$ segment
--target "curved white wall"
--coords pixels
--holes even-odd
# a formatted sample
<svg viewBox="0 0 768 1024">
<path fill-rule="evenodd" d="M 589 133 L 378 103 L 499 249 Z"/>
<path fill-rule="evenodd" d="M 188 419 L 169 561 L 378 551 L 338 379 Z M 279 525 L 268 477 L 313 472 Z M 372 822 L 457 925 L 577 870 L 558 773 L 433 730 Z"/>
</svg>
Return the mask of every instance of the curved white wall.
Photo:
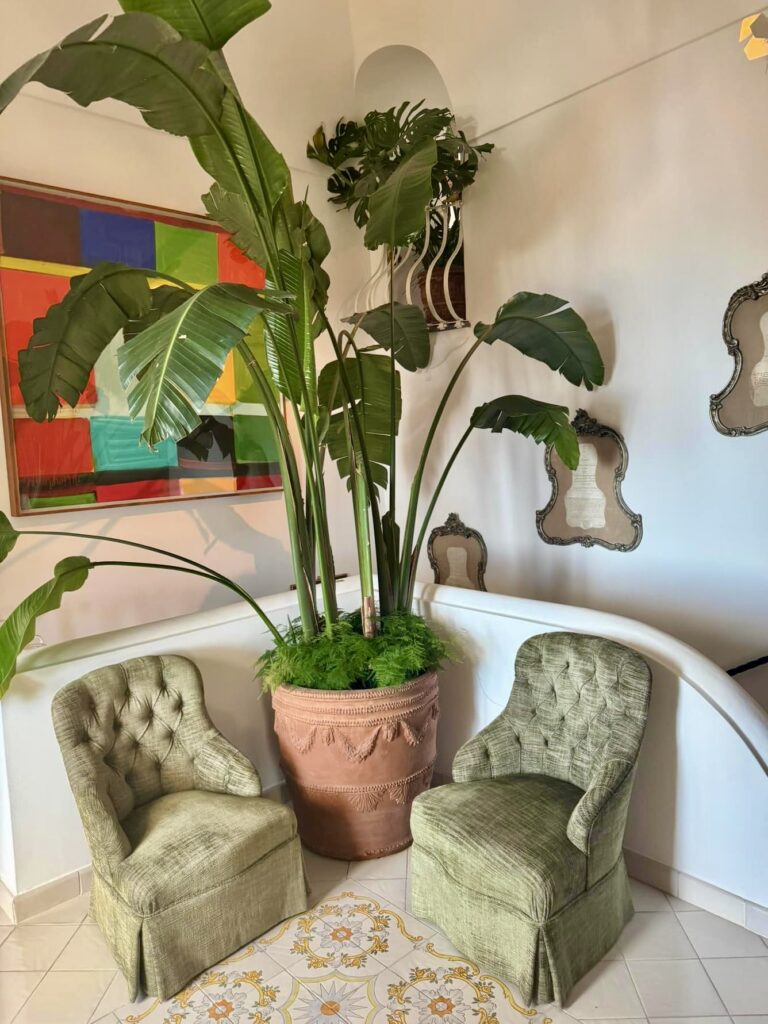
<svg viewBox="0 0 768 1024">
<path fill-rule="evenodd" d="M 509 695 L 515 651 L 528 636 L 557 628 L 606 635 L 634 647 L 649 660 L 655 676 L 651 708 L 626 839 L 631 868 L 646 876 L 654 864 L 667 875 L 648 878 L 696 902 L 706 901 L 694 886 L 715 887 L 730 898 L 728 915 L 744 923 L 747 905 L 768 907 L 768 885 L 762 853 L 768 845 L 768 716 L 733 680 L 702 655 L 664 633 L 628 619 L 572 607 L 434 586 L 420 586 L 417 603 L 427 616 L 455 632 L 463 651 L 462 661 L 448 669 L 442 678 L 438 770 L 447 775 L 457 747 L 497 714 Z M 2 707 L 18 893 L 22 893 L 84 866 L 89 859 L 50 723 L 49 708 L 52 695 L 61 685 L 94 667 L 141 654 L 162 652 L 187 654 L 200 665 L 206 683 L 206 696 L 214 721 L 258 766 L 266 789 L 281 782 L 268 701 L 259 698 L 252 665 L 269 640 L 247 609 L 240 604 L 66 644 L 29 654 Z M 294 611 L 292 594 L 267 599 L 266 608 L 279 619 Z M 358 593 L 354 579 L 341 584 L 342 603 L 352 608 Z M 40 841 L 54 833 L 58 842 Z"/>
</svg>

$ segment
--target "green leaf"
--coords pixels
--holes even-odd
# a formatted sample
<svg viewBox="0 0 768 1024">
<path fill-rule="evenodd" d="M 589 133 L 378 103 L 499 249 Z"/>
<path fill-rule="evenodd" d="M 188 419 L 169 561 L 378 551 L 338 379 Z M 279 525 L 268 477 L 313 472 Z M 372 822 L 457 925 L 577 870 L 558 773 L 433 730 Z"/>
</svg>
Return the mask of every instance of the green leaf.
<svg viewBox="0 0 768 1024">
<path fill-rule="evenodd" d="M 475 409 L 470 421 L 473 427 L 498 432 L 509 430 L 531 438 L 536 442 L 554 446 L 563 462 L 571 469 L 578 467 L 579 455 L 577 435 L 569 421 L 568 407 L 559 406 L 518 395 L 506 395 L 493 400 Z"/>
<path fill-rule="evenodd" d="M 18 657 L 23 648 L 34 638 L 37 616 L 59 608 L 64 594 L 81 588 L 87 579 L 92 564 L 87 557 L 75 556 L 64 559 L 55 565 L 53 578 L 31 593 L 0 625 L 0 699 L 4 695 L 16 671 Z"/>
<path fill-rule="evenodd" d="M 500 308 L 492 325 L 478 323 L 473 330 L 478 338 L 488 330 L 484 340 L 489 344 L 499 338 L 526 355 L 543 362 L 551 368 L 560 372 L 574 385 L 584 384 L 588 390 L 604 382 L 604 367 L 599 350 L 585 322 L 565 300 L 548 294 L 520 292 Z"/>
<path fill-rule="evenodd" d="M 69 291 L 62 301 L 50 307 L 44 316 L 33 321 L 33 334 L 26 349 L 19 352 L 20 386 L 29 415 L 38 422 L 55 418 L 63 401 L 74 407 L 85 389 L 91 372 L 100 355 L 128 320 L 142 317 L 150 310 L 152 301 L 145 271 L 103 261 L 86 274 L 72 277 Z"/>
<path fill-rule="evenodd" d="M 196 290 L 192 288 L 184 288 L 168 285 L 162 285 L 151 290 L 150 309 L 138 317 L 132 317 L 125 325 L 123 329 L 124 340 L 128 341 L 135 337 L 183 304 Z"/>
<path fill-rule="evenodd" d="M 221 49 L 227 41 L 244 27 L 267 12 L 271 6 L 269 0 L 118 0 L 124 11 L 142 11 L 162 18 L 174 27 L 184 38 L 194 40 L 213 50 Z"/>
<path fill-rule="evenodd" d="M 12 551 L 20 535 L 18 531 L 13 527 L 8 518 L 1 510 L 0 513 L 0 562 L 4 561 Z"/>
<path fill-rule="evenodd" d="M 211 218 L 218 223 L 229 232 L 235 245 L 247 256 L 262 267 L 266 264 L 267 256 L 258 224 L 250 208 L 240 195 L 225 191 L 218 183 L 214 183 L 209 192 L 203 196 L 203 202 Z"/>
<path fill-rule="evenodd" d="M 148 125 L 177 135 L 194 136 L 210 132 L 220 119 L 225 86 L 219 76 L 206 68 L 210 50 L 195 41 L 181 38 L 167 22 L 150 14 L 130 13 L 115 17 L 99 35 L 93 33 L 104 24 L 104 19 L 98 19 L 64 39 L 59 45 L 28 62 L 0 86 L 0 112 L 27 82 L 36 81 L 63 92 L 84 107 L 104 98 L 114 98 L 137 108 Z"/>
<path fill-rule="evenodd" d="M 245 201 L 248 195 L 253 200 L 262 216 L 270 217 L 281 197 L 290 184 L 290 173 L 284 158 L 276 149 L 253 118 L 231 92 L 227 92 L 223 99 L 218 127 L 221 133 L 204 134 L 191 139 L 193 150 L 199 162 L 224 191 L 239 196 Z"/>
<path fill-rule="evenodd" d="M 150 446 L 168 438 L 178 440 L 192 432 L 200 423 L 200 412 L 223 369 L 227 355 L 247 334 L 256 316 L 269 309 L 287 309 L 278 293 L 270 295 L 242 285 L 217 284 L 196 292 L 180 306 L 153 324 L 122 347 L 118 353 L 118 364 L 121 380 L 128 393 L 129 410 L 133 418 L 143 412 L 144 422 L 142 437 Z"/>
<path fill-rule="evenodd" d="M 305 387 L 310 400 L 314 401 L 316 376 L 314 368 L 314 354 L 308 282 L 305 263 L 292 253 L 281 249 L 279 256 L 279 265 L 286 292 L 295 297 L 294 318 L 292 324 L 285 315 L 269 313 L 265 316 L 265 349 L 272 378 L 278 390 L 298 406 L 304 406 Z"/>
<path fill-rule="evenodd" d="M 362 352 L 358 357 L 345 359 L 344 363 L 363 432 L 365 445 L 375 483 L 383 488 L 387 484 L 390 459 L 390 399 L 391 363 L 388 356 Z M 329 454 L 336 463 L 342 478 L 349 478 L 351 471 L 347 430 L 344 418 L 343 406 L 347 404 L 338 361 L 333 360 L 321 369 L 318 384 L 318 400 L 321 407 L 330 413 L 326 435 Z M 395 375 L 396 415 L 395 420 L 397 434 L 402 410 L 400 378 L 396 370 Z M 360 454 L 360 446 L 356 438 L 355 451 Z"/>
<path fill-rule="evenodd" d="M 371 197 L 369 207 L 369 219 L 365 234 L 365 244 L 370 250 L 386 244 L 391 247 L 403 244 L 424 229 L 426 209 L 432 198 L 431 174 L 438 155 L 434 139 L 427 139 L 416 148 L 388 179 Z"/>
<path fill-rule="evenodd" d="M 429 334 L 424 314 L 419 307 L 395 302 L 394 307 L 394 354 L 397 361 L 405 370 L 413 371 L 426 367 L 429 362 L 431 353 Z M 392 326 L 389 303 L 385 303 L 354 318 L 361 328 L 379 344 L 388 351 L 391 347 Z"/>
</svg>

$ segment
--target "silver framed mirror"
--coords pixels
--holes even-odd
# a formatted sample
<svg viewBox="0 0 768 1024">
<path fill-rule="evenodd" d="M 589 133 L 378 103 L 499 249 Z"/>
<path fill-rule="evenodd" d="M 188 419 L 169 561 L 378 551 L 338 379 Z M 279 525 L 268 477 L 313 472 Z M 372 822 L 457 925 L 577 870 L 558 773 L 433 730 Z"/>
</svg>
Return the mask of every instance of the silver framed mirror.
<svg viewBox="0 0 768 1024">
<path fill-rule="evenodd" d="M 487 565 L 487 549 L 481 534 L 476 530 L 466 526 L 457 514 L 451 513 L 444 524 L 432 530 L 428 539 L 427 552 L 430 564 L 433 570 L 435 583 L 472 589 L 486 591 L 484 577 Z"/>
<path fill-rule="evenodd" d="M 732 376 L 724 388 L 710 397 L 710 415 L 715 428 L 724 435 L 734 437 L 754 435 L 768 429 L 768 272 L 759 280 L 739 289 L 731 296 L 724 315 L 722 335 L 728 353 L 734 360 Z"/>
<path fill-rule="evenodd" d="M 596 421 L 582 409 L 577 411 L 572 423 L 578 437 L 580 460 L 578 468 L 573 471 L 563 463 L 551 445 L 545 451 L 545 468 L 552 487 L 552 494 L 546 506 L 536 512 L 536 523 L 539 536 L 548 544 L 563 546 L 577 544 L 588 548 L 595 545 L 624 553 L 636 550 L 643 536 L 642 516 L 631 510 L 623 499 L 621 487 L 628 467 L 628 451 L 623 437 L 614 429 Z"/>
</svg>

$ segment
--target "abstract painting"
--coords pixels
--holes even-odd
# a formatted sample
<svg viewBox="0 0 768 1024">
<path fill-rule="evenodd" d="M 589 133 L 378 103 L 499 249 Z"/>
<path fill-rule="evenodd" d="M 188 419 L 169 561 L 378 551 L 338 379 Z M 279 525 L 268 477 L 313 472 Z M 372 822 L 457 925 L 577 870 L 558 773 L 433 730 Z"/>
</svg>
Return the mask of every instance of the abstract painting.
<svg viewBox="0 0 768 1024">
<path fill-rule="evenodd" d="M 66 296 L 71 278 L 106 260 L 159 271 L 198 286 L 224 281 L 263 288 L 264 272 L 239 252 L 226 233 L 206 218 L 0 178 L 0 344 L 3 373 L 2 400 L 13 515 L 24 515 L 66 509 L 272 491 L 282 487 L 277 452 L 270 424 L 242 357 L 232 352 L 221 376 L 207 399 L 197 431 L 177 443 L 167 440 L 151 448 L 140 441 L 141 420 L 131 419 L 117 368 L 117 352 L 124 339 L 119 334 L 99 358 L 76 408 L 63 407 L 54 421 L 38 423 L 27 415 L 19 383 L 19 351 L 25 348 L 33 332 L 33 322 Z M 256 360 L 266 366 L 263 339 L 255 330 L 248 340 Z"/>
</svg>

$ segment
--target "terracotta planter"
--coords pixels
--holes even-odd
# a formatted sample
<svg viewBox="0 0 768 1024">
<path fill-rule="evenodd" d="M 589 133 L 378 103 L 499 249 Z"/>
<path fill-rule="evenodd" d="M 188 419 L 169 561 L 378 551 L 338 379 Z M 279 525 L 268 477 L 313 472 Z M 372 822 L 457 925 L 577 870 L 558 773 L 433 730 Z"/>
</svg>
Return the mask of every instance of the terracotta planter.
<svg viewBox="0 0 768 1024">
<path fill-rule="evenodd" d="M 411 845 L 410 810 L 413 799 L 430 785 L 436 751 L 436 731 L 438 712 L 438 686 L 436 673 L 428 673 L 397 688 L 343 691 L 328 691 L 282 686 L 272 696 L 283 767 L 293 800 L 304 845 L 321 855 L 342 859 L 368 859 L 388 855 Z"/>
</svg>

